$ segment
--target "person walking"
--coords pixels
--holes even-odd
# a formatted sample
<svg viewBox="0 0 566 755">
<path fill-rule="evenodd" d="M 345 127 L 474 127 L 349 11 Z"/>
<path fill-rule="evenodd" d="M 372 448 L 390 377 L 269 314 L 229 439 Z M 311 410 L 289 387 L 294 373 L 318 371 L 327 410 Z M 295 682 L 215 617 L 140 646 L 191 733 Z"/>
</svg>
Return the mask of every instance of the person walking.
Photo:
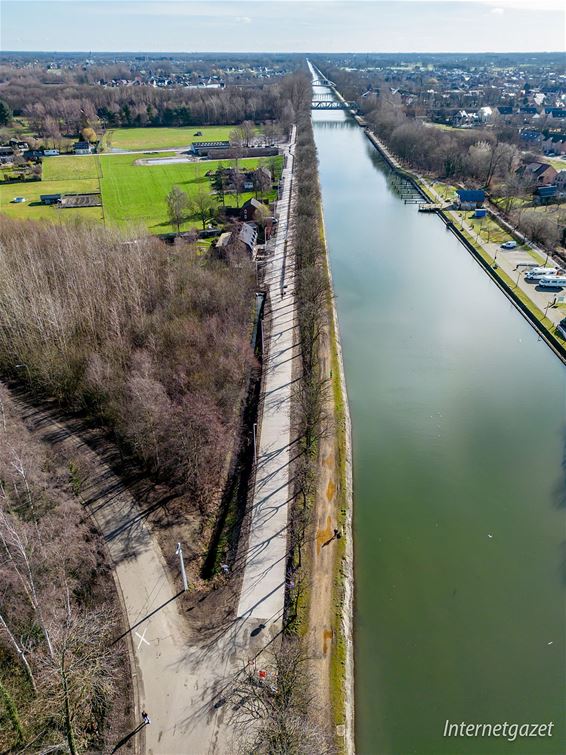
<svg viewBox="0 0 566 755">
<path fill-rule="evenodd" d="M 144 725 L 149 725 L 151 722 L 149 716 L 145 710 L 143 710 L 141 716 L 142 714 L 142 718 Z"/>
</svg>

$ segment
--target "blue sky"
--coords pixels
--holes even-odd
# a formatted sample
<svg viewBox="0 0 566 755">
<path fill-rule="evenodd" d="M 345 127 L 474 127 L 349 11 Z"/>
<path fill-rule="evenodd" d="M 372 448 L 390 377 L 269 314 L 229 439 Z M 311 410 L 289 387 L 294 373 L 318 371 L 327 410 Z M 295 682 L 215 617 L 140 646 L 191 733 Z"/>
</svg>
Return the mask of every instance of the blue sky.
<svg viewBox="0 0 566 755">
<path fill-rule="evenodd" d="M 485 51 L 559 51 L 565 47 L 565 16 L 563 0 L 343 0 L 339 2 L 319 0 L 162 0 L 0 0 L 0 41 L 2 50 L 112 51 L 298 51 L 464 52 Z"/>
</svg>

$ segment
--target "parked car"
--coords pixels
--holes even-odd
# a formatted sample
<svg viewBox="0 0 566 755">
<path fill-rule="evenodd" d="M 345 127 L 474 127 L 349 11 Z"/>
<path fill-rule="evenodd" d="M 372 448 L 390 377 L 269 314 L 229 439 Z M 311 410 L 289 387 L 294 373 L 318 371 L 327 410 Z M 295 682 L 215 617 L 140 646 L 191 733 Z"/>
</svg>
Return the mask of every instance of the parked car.
<svg viewBox="0 0 566 755">
<path fill-rule="evenodd" d="M 512 249 L 517 247 L 517 242 L 513 240 L 511 240 L 501 244 L 501 248 L 504 249 Z"/>
<path fill-rule="evenodd" d="M 16 196 L 12 201 L 12 203 L 24 203 L 26 200 L 26 198 L 21 196 Z"/>
<path fill-rule="evenodd" d="M 566 318 L 563 318 L 557 326 L 557 330 L 560 335 L 565 338 L 566 338 Z"/>
</svg>

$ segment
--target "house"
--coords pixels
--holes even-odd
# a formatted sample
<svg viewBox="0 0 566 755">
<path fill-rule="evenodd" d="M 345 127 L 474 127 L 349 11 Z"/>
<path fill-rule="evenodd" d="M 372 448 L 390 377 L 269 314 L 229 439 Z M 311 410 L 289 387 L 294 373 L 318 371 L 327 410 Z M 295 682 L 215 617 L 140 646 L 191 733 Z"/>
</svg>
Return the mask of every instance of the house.
<svg viewBox="0 0 566 755">
<path fill-rule="evenodd" d="M 215 251 L 221 259 L 228 260 L 237 264 L 238 260 L 245 257 L 254 257 L 258 231 L 255 224 L 243 222 L 234 226 L 232 230 L 222 233 L 217 240 L 214 246 Z"/>
<path fill-rule="evenodd" d="M 74 154 L 79 155 L 87 155 L 92 153 L 92 148 L 89 142 L 81 141 L 74 144 L 73 147 Z"/>
<path fill-rule="evenodd" d="M 545 113 L 553 118 L 561 119 L 566 118 L 566 109 L 562 108 L 550 107 L 545 108 Z"/>
<path fill-rule="evenodd" d="M 498 106 L 497 110 L 500 115 L 512 115 L 513 113 L 513 107 L 511 106 Z"/>
<path fill-rule="evenodd" d="M 238 236 L 238 240 L 245 244 L 249 250 L 252 255 L 254 251 L 257 239 L 258 234 L 257 225 L 248 223 L 243 223 L 240 229 Z"/>
<path fill-rule="evenodd" d="M 566 191 L 566 169 L 558 172 L 555 180 L 554 184 L 557 188 L 558 191 L 562 193 L 562 192 Z"/>
<path fill-rule="evenodd" d="M 566 154 L 566 137 L 562 134 L 554 134 L 545 139 L 542 144 L 542 148 L 545 154 Z"/>
<path fill-rule="evenodd" d="M 11 164 L 16 156 L 12 147 L 4 146 L 0 146 L 0 164 Z"/>
<path fill-rule="evenodd" d="M 550 164 L 539 162 L 532 162 L 517 169 L 516 174 L 525 180 L 528 185 L 533 187 L 550 185 L 554 183 L 557 172 Z"/>
<path fill-rule="evenodd" d="M 474 117 L 465 110 L 459 110 L 456 114 L 452 116 L 451 121 L 451 125 L 458 127 L 464 126 L 469 124 Z"/>
<path fill-rule="evenodd" d="M 478 109 L 477 114 L 477 118 L 481 123 L 485 123 L 493 119 L 493 109 L 489 106 L 483 106 Z"/>
<path fill-rule="evenodd" d="M 52 194 L 40 195 L 40 199 L 43 204 L 47 205 L 60 204 L 62 196 L 59 192 L 59 194 Z"/>
<path fill-rule="evenodd" d="M 250 198 L 243 204 L 241 209 L 240 216 L 243 221 L 250 221 L 254 219 L 256 210 L 260 208 L 266 207 L 266 205 L 260 201 L 254 198 Z"/>
<path fill-rule="evenodd" d="M 457 195 L 456 204 L 458 208 L 464 210 L 475 209 L 481 207 L 485 200 L 485 192 L 482 190 L 472 190 L 458 189 L 456 192 Z"/>
<path fill-rule="evenodd" d="M 538 142 L 542 141 L 544 137 L 543 136 L 542 132 L 535 129 L 523 129 L 520 133 L 520 137 L 523 141 Z"/>
<path fill-rule="evenodd" d="M 544 205 L 549 204 L 552 200 L 556 198 L 557 194 L 557 185 L 550 185 L 548 186 L 541 186 L 536 189 L 535 194 L 535 201 L 537 204 Z"/>
</svg>

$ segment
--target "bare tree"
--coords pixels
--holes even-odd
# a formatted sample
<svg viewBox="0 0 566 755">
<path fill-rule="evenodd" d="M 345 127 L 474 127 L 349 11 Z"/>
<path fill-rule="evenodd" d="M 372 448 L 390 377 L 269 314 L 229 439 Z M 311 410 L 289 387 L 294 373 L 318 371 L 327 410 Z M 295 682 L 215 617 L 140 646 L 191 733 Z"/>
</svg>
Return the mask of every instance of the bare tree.
<svg viewBox="0 0 566 755">
<path fill-rule="evenodd" d="M 311 755 L 315 752 L 321 755 L 333 755 L 335 749 L 327 732 L 317 720 L 319 716 L 309 679 L 308 667 L 309 659 L 301 642 L 293 637 L 284 640 L 280 648 L 269 655 L 267 650 L 260 660 L 263 673 L 260 679 L 256 668 L 247 667 L 236 680 L 231 696 L 235 708 L 234 721 L 240 740 L 240 752 L 245 753 L 253 752 L 262 755 Z"/>
<path fill-rule="evenodd" d="M 88 611 L 73 609 L 67 589 L 65 614 L 52 627 L 54 655 L 45 658 L 42 667 L 43 700 L 48 704 L 50 714 L 60 720 L 71 755 L 75 755 L 84 749 L 85 741 L 84 734 L 90 722 L 92 711 L 104 706 L 111 695 L 115 668 L 115 653 L 111 643 L 111 633 L 115 623 L 106 608 Z"/>
<path fill-rule="evenodd" d="M 195 215 L 201 220 L 203 231 L 206 227 L 206 222 L 213 217 L 216 206 L 214 199 L 209 192 L 206 184 L 199 183 L 195 191 L 191 196 L 190 201 L 190 205 L 191 214 Z"/>
<path fill-rule="evenodd" d="M 172 225 L 176 226 L 178 235 L 180 232 L 180 227 L 186 218 L 187 211 L 189 207 L 189 196 L 177 186 L 173 186 L 166 198 L 167 207 L 169 220 Z"/>
</svg>

